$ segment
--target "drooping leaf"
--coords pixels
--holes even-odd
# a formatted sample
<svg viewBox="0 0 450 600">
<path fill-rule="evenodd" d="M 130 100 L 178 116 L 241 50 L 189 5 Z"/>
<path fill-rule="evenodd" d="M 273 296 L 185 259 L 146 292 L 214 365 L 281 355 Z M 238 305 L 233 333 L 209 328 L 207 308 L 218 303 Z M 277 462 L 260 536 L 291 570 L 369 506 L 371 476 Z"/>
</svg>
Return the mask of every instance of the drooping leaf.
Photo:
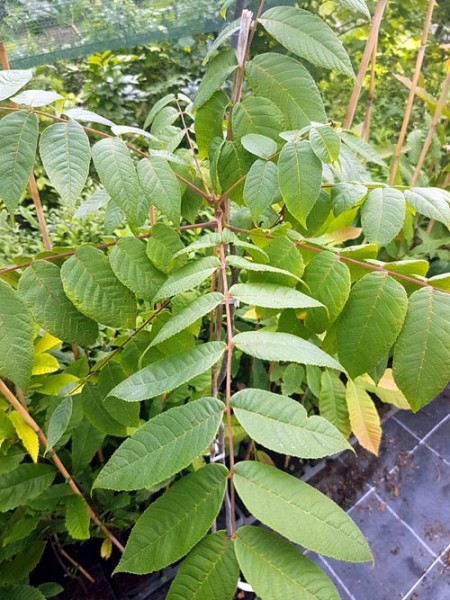
<svg viewBox="0 0 450 600">
<path fill-rule="evenodd" d="M 273 467 L 251 461 L 243 461 L 235 466 L 233 480 L 238 494 L 248 509 L 256 518 L 293 542 L 315 552 L 341 560 L 356 562 L 364 562 L 372 560 L 372 555 L 364 536 L 356 525 L 346 513 L 328 497 L 302 481 Z"/>
<path fill-rule="evenodd" d="M 366 195 L 368 190 L 365 186 L 357 183 L 353 183 L 339 182 L 331 188 L 331 197 L 333 205 L 333 213 L 337 216 L 358 204 Z"/>
<path fill-rule="evenodd" d="M 251 261 L 237 255 L 228 255 L 226 260 L 227 264 L 237 268 L 260 273 L 270 273 L 282 275 L 291 278 L 291 281 L 296 282 L 300 281 L 300 278 L 295 274 L 287 270 L 271 265 Z"/>
<path fill-rule="evenodd" d="M 32 70 L 2 70 L 0 73 L 0 102 L 12 96 L 29 82 L 32 77 Z"/>
<path fill-rule="evenodd" d="M 318 307 L 323 306 L 320 302 L 303 293 L 291 288 L 279 285 L 267 283 L 251 283 L 241 284 L 239 283 L 232 286 L 229 291 L 231 296 L 247 304 L 263 307 L 279 309 L 290 308 L 301 308 Z"/>
<path fill-rule="evenodd" d="M 20 440 L 32 459 L 34 463 L 37 463 L 39 451 L 39 439 L 37 434 L 34 430 L 23 418 L 18 412 L 14 411 L 9 414 L 9 419 L 13 425 L 15 431 Z"/>
<path fill-rule="evenodd" d="M 195 299 L 180 311 L 173 315 L 169 321 L 161 328 L 156 336 L 153 340 L 150 346 L 155 346 L 170 338 L 181 331 L 189 327 L 199 319 L 211 312 L 222 302 L 224 298 L 223 294 L 216 292 L 211 292 Z"/>
<path fill-rule="evenodd" d="M 423 188 L 417 187 L 405 191 L 405 197 L 407 202 L 416 210 L 420 213 L 445 225 L 450 229 L 450 194 L 444 190 L 437 188 Z"/>
<path fill-rule="evenodd" d="M 219 600 L 232 600 L 235 594 L 239 573 L 239 569 L 234 550 L 234 544 L 223 531 L 219 531 L 203 538 L 185 559 L 180 567 L 167 595 L 167 600 L 198 600 L 209 598 Z"/>
<path fill-rule="evenodd" d="M 65 432 L 72 416 L 72 409 L 73 405 L 71 396 L 67 396 L 57 405 L 50 418 L 47 430 L 47 450 L 54 448 Z"/>
<path fill-rule="evenodd" d="M 190 262 L 173 273 L 162 286 L 154 299 L 155 301 L 173 296 L 192 289 L 200 284 L 211 275 L 218 267 L 221 263 L 217 257 L 211 256 Z"/>
<path fill-rule="evenodd" d="M 47 331 L 59 339 L 82 346 L 91 345 L 96 339 L 98 332 L 98 327 L 96 323 L 78 311 L 65 294 L 61 280 L 59 268 L 53 263 L 46 261 L 36 261 L 25 270 L 19 281 L 18 292 L 25 302 L 32 313 L 35 320 Z"/>
<path fill-rule="evenodd" d="M 369 242 L 376 243 L 380 246 L 385 246 L 391 242 L 402 229 L 405 218 L 406 205 L 404 195 L 402 192 L 393 188 L 377 188 L 370 191 L 361 209 L 361 222 L 363 231 Z"/>
<path fill-rule="evenodd" d="M 320 414 L 331 423 L 347 438 L 351 431 L 346 400 L 346 390 L 345 386 L 339 377 L 337 373 L 326 368 L 322 373 L 320 380 L 320 390 L 318 394 Z"/>
<path fill-rule="evenodd" d="M 238 67 L 234 50 L 231 49 L 219 54 L 213 59 L 209 63 L 200 85 L 199 85 L 193 104 L 194 109 L 198 109 L 204 105 L 221 87 L 228 77 Z"/>
<path fill-rule="evenodd" d="M 234 394 L 231 400 L 233 411 L 239 421 L 251 438 L 271 450 L 291 456 L 296 456 L 302 458 L 319 458 L 339 452 L 350 447 L 339 431 L 324 418 L 317 416 L 308 417 L 305 409 L 300 403 L 285 396 L 262 390 L 247 388 Z"/>
<path fill-rule="evenodd" d="M 267 10 L 260 19 L 261 24 L 275 39 L 291 52 L 315 65 L 335 70 L 353 77 L 354 73 L 349 57 L 341 42 L 330 27 L 323 22 L 321 18 L 305 10 L 299 8 L 279 6 Z"/>
<path fill-rule="evenodd" d="M 152 235 L 147 243 L 147 255 L 158 270 L 167 273 L 171 270 L 172 262 L 174 255 L 179 251 L 184 248 L 179 236 L 173 229 L 162 223 L 158 223 L 153 226 L 151 231 Z"/>
<path fill-rule="evenodd" d="M 6 283 L 0 280 L 0 376 L 10 380 L 23 389 L 27 387 L 31 374 L 33 359 L 33 324 L 26 305 L 17 293 Z"/>
<path fill-rule="evenodd" d="M 257 56 L 246 65 L 246 77 L 256 96 L 262 96 L 270 100 L 278 107 L 285 118 L 289 129 L 297 130 L 307 125 L 312 121 L 325 123 L 326 117 L 322 101 L 316 83 L 305 67 L 295 59 L 280 54 L 268 52 Z M 258 134 L 264 131 L 257 131 Z"/>
<path fill-rule="evenodd" d="M 138 297 L 151 301 L 165 280 L 164 274 L 156 268 L 148 258 L 146 244 L 142 241 L 133 237 L 123 237 L 117 244 L 109 255 L 109 262 L 114 273 L 121 283 L 133 292 Z"/>
<path fill-rule="evenodd" d="M 321 189 L 322 173 L 322 164 L 313 151 L 310 144 L 305 141 L 295 143 L 287 142 L 281 152 L 278 162 L 278 173 L 279 185 L 283 199 L 289 212 L 304 226 L 306 226 L 306 219 L 317 200 Z"/>
<path fill-rule="evenodd" d="M 178 181 L 167 160 L 158 156 L 150 156 L 139 161 L 137 168 L 140 184 L 151 205 L 155 206 L 160 212 L 175 224 L 178 224 L 180 219 L 181 203 L 181 190 Z"/>
<path fill-rule="evenodd" d="M 137 521 L 130 535 L 123 555 L 115 571 L 143 574 L 159 570 L 180 559 L 205 535 L 219 511 L 224 496 L 228 471 L 223 465 L 210 464 L 188 475 L 175 483 L 167 492 L 148 507 Z M 208 575 L 202 572 L 203 579 Z"/>
<path fill-rule="evenodd" d="M 254 332 L 253 331 L 236 334 L 233 339 L 233 343 L 241 350 L 247 354 L 264 360 L 275 361 L 284 361 L 321 366 L 325 366 L 339 370 L 343 370 L 343 368 L 337 361 L 310 342 L 291 334 L 274 332 L 258 331 Z"/>
<path fill-rule="evenodd" d="M 136 305 L 135 300 L 126 287 L 122 285 L 113 272 L 107 258 L 102 251 L 90 246 L 82 246 L 63 265 L 61 269 L 61 278 L 65 293 L 77 308 L 86 316 L 96 321 L 112 327 L 134 327 L 136 316 Z"/>
<path fill-rule="evenodd" d="M 355 382 L 349 379 L 346 388 L 346 398 L 351 428 L 361 446 L 373 454 L 378 455 L 379 448 L 382 434 L 379 415 L 377 410 L 373 401 L 364 388 L 357 380 Z"/>
<path fill-rule="evenodd" d="M 139 429 L 118 448 L 100 472 L 94 483 L 94 488 L 103 488 L 117 490 L 135 490 L 152 487 L 166 480 L 185 468 L 208 447 L 214 438 L 222 418 L 224 404 L 215 398 L 202 398 L 179 407 L 175 407 L 156 416 Z"/>
<path fill-rule="evenodd" d="M 17 111 L 2 118 L 0 122 L 0 197 L 11 214 L 18 205 L 33 169 L 38 137 L 38 119 L 35 114 L 23 111 Z"/>
<path fill-rule="evenodd" d="M 195 131 L 199 154 L 199 158 L 202 160 L 207 157 L 209 146 L 214 137 L 222 137 L 223 127 L 223 121 L 225 108 L 229 100 L 226 94 L 221 91 L 216 91 L 208 101 L 204 103 L 202 107 L 197 110 L 195 117 Z"/>
<path fill-rule="evenodd" d="M 335 320 L 342 310 L 349 296 L 351 284 L 349 271 L 346 265 L 340 261 L 336 255 L 330 252 L 322 252 L 314 256 L 305 269 L 304 280 L 310 290 L 311 296 L 315 298 L 325 306 L 327 310 L 319 309 L 309 310 L 305 320 L 307 327 L 318 333 L 320 333 L 327 329 Z"/>
<path fill-rule="evenodd" d="M 394 347 L 393 372 L 396 383 L 406 397 L 415 412 L 438 395 L 447 384 L 450 377 L 450 309 L 449 294 L 427 287 L 414 292 L 410 297 L 404 326 Z"/>
<path fill-rule="evenodd" d="M 208 342 L 159 360 L 151 364 L 137 372 L 114 388 L 109 395 L 128 401 L 139 401 L 155 397 L 160 394 L 168 392 L 183 384 L 212 367 L 221 357 L 225 348 L 225 344 L 221 342 Z"/>
<path fill-rule="evenodd" d="M 402 328 L 408 304 L 406 292 L 401 285 L 385 273 L 379 272 L 372 272 L 357 281 L 353 287 L 348 301 L 338 321 L 336 335 L 339 359 L 347 370 L 352 378 L 372 370 L 391 348 L 396 340 Z"/>
<path fill-rule="evenodd" d="M 17 104 L 35 108 L 48 105 L 64 98 L 55 92 L 51 91 L 39 90 L 31 89 L 33 90 L 26 90 L 21 92 L 17 95 L 12 97 L 11 101 Z"/>
<path fill-rule="evenodd" d="M 312 148 L 317 157 L 324 163 L 332 163 L 339 159 L 341 142 L 339 137 L 331 127 L 325 126 L 327 127 L 312 127 L 309 136 L 309 140 Z"/>
<path fill-rule="evenodd" d="M 0 512 L 5 512 L 13 509 L 25 504 L 49 487 L 55 478 L 56 472 L 50 465 L 36 464 L 21 464 L 17 468 L 10 472 L 0 475 Z"/>
<path fill-rule="evenodd" d="M 83 498 L 77 495 L 74 495 L 66 500 L 65 509 L 65 524 L 67 531 L 72 538 L 76 540 L 85 540 L 90 538 L 90 518 L 87 505 Z"/>
<path fill-rule="evenodd" d="M 128 149 L 124 141 L 118 138 L 107 138 L 96 143 L 92 148 L 92 156 L 95 167 L 99 175 L 101 181 L 114 203 L 124 212 L 130 225 L 135 227 L 138 217 L 138 205 L 140 188 L 137 174 L 135 166 Z"/>
<path fill-rule="evenodd" d="M 40 154 L 44 167 L 52 185 L 56 188 L 66 206 L 73 208 L 81 194 L 88 176 L 91 154 L 90 142 L 84 130 L 76 121 L 69 119 L 68 123 L 57 123 L 45 128 L 40 140 Z"/>
<path fill-rule="evenodd" d="M 251 133 L 263 135 L 272 139 L 278 143 L 280 143 L 279 133 L 286 128 L 285 119 L 281 111 L 276 104 L 269 99 L 261 96 L 248 96 L 234 107 L 232 113 L 232 129 L 234 138 L 239 140 L 244 136 Z"/>
<path fill-rule="evenodd" d="M 305 556 L 291 544 L 274 534 L 259 527 L 245 525 L 238 529 L 235 542 L 236 555 L 243 574 L 254 590 L 262 600 L 270 600 L 274 598 L 312 600 L 339 600 L 339 596 L 332 582 L 314 562 Z"/>
<path fill-rule="evenodd" d="M 254 222 L 258 225 L 265 211 L 268 210 L 273 203 L 277 202 L 280 196 L 278 181 L 278 170 L 276 165 L 269 161 L 258 160 L 253 163 L 248 173 L 244 184 L 243 197 L 245 204 L 250 210 Z"/>
<path fill-rule="evenodd" d="M 63 111 L 63 114 L 66 115 L 72 119 L 78 121 L 96 123 L 102 124 L 111 127 L 115 124 L 110 120 L 92 111 L 80 108 L 74 108 Z"/>
</svg>

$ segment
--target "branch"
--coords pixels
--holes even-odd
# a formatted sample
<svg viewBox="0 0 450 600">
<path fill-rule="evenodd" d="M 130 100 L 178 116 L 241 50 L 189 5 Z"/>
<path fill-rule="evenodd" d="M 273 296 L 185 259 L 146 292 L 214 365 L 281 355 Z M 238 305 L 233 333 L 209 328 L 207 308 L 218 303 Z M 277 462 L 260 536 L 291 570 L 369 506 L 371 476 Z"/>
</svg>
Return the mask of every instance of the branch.
<svg viewBox="0 0 450 600">
<path fill-rule="evenodd" d="M 97 516 L 93 509 L 84 497 L 77 485 L 57 454 L 53 452 L 50 457 L 68 485 L 72 489 L 73 493 L 82 498 L 87 507 L 90 518 L 94 524 L 98 526 L 108 539 L 117 547 L 120 552 L 124 552 L 124 547 L 101 520 Z M 47 445 L 47 439 L 45 435 L 28 411 L 15 396 L 6 385 L 2 379 L 0 379 L 0 391 L 12 407 L 21 415 L 24 420 L 33 430 L 37 434 L 41 443 L 45 448 Z"/>
<path fill-rule="evenodd" d="M 216 226 L 216 221 L 209 221 L 209 222 L 180 226 L 181 231 L 199 228 L 207 228 Z M 68 251 L 70 252 L 61 253 L 49 256 L 39 258 L 38 260 L 47 261 L 54 261 L 60 259 L 69 257 L 74 255 L 76 251 Z M 4 274 L 25 268 L 33 264 L 34 261 L 30 261 L 20 265 L 16 265 L 0 269 L 0 276 Z M 118 237 L 113 241 L 96 245 L 95 248 L 102 250 L 116 245 L 122 238 Z M 141 240 L 149 238 L 152 232 L 136 236 L 136 238 Z"/>
</svg>

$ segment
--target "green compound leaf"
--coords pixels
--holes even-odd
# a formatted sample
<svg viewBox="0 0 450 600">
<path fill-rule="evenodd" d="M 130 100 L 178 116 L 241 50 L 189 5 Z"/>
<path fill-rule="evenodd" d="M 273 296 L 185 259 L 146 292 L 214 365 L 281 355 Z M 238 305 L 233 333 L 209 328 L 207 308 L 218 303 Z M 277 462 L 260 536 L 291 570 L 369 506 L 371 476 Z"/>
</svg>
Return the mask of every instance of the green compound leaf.
<svg viewBox="0 0 450 600">
<path fill-rule="evenodd" d="M 72 416 L 72 400 L 71 396 L 66 396 L 56 407 L 50 418 L 47 430 L 47 450 L 54 448 L 65 432 Z"/>
<path fill-rule="evenodd" d="M 151 156 L 149 159 L 145 158 L 140 161 L 137 166 L 137 171 L 140 183 L 145 195 L 149 200 L 151 205 L 155 206 L 159 211 L 175 224 L 177 225 L 180 219 L 181 209 L 181 190 L 178 181 L 167 160 L 159 156 Z"/>
<path fill-rule="evenodd" d="M 154 299 L 155 301 L 170 297 L 192 289 L 200 284 L 206 279 L 211 276 L 220 265 L 220 261 L 217 257 L 211 256 L 193 261 L 172 273 L 162 286 Z"/>
<path fill-rule="evenodd" d="M 222 137 L 223 133 L 223 121 L 225 109 L 229 101 L 228 97 L 223 91 L 216 91 L 208 101 L 204 103 L 202 107 L 197 110 L 195 117 L 195 131 L 199 154 L 199 159 L 204 160 L 208 155 L 209 146 L 214 137 Z"/>
<path fill-rule="evenodd" d="M 405 219 L 406 207 L 404 195 L 402 192 L 393 188 L 378 188 L 371 191 L 370 192 L 361 209 L 361 222 L 363 231 L 369 242 L 376 243 L 380 246 L 385 246 L 391 242 L 401 230 Z"/>
<path fill-rule="evenodd" d="M 271 205 L 279 200 L 280 196 L 278 181 L 278 171 L 277 167 L 274 163 L 261 160 L 256 160 L 251 167 L 247 175 L 244 185 L 243 196 L 244 202 L 249 209 L 254 223 L 258 225 L 264 214 L 270 207 Z"/>
<path fill-rule="evenodd" d="M 342 371 L 343 367 L 334 359 L 319 348 L 310 342 L 291 334 L 274 332 L 256 331 L 258 332 L 245 332 L 237 334 L 233 339 L 233 343 L 242 351 L 256 358 L 272 361 L 284 361 L 321 366 L 325 366 Z"/>
<path fill-rule="evenodd" d="M 185 559 L 178 571 L 167 596 L 167 600 L 200 600 L 208 598 L 219 600 L 232 600 L 235 593 L 239 575 L 239 567 L 235 556 L 234 545 L 233 541 L 229 539 L 224 531 L 219 531 L 202 539 Z"/>
<path fill-rule="evenodd" d="M 285 396 L 258 389 L 247 388 L 234 394 L 231 400 L 233 411 L 239 421 L 250 437 L 267 448 L 280 453 L 301 458 L 321 458 L 351 448 L 349 444 L 338 430 L 324 418 L 317 416 L 308 417 L 305 409 L 300 403 Z"/>
<path fill-rule="evenodd" d="M 241 569 L 245 577 L 261 600 L 270 600 L 276 598 L 287 600 L 339 600 L 340 597 L 332 582 L 314 562 L 302 554 L 293 545 L 274 534 L 259 527 L 245 525 L 237 530 L 235 545 L 236 555 Z"/>
<path fill-rule="evenodd" d="M 246 65 L 245 73 L 248 81 L 256 96 L 262 96 L 273 102 L 283 114 L 289 129 L 297 130 L 308 125 L 313 121 L 318 122 L 325 122 L 326 118 L 322 100 L 315 81 L 305 67 L 299 62 L 293 58 L 280 54 L 268 52 L 256 57 Z"/>
<path fill-rule="evenodd" d="M 205 535 L 219 511 L 224 497 L 228 472 L 224 465 L 210 464 L 176 482 L 166 493 L 149 506 L 138 520 L 131 533 L 124 552 L 115 572 L 127 572 L 137 574 L 145 574 L 159 570 L 180 559 Z M 205 572 L 201 575 L 205 579 Z"/>
<path fill-rule="evenodd" d="M 213 310 L 223 301 L 224 297 L 221 293 L 215 292 L 211 292 L 194 300 L 180 311 L 173 315 L 169 321 L 163 326 L 151 343 L 150 347 L 157 345 L 170 338 L 181 331 L 182 331 Z"/>
<path fill-rule="evenodd" d="M 130 225 L 134 227 L 137 223 L 139 208 L 138 208 L 140 188 L 139 182 L 135 166 L 125 142 L 118 138 L 108 138 L 97 142 L 92 148 L 92 156 L 94 164 L 103 185 L 113 201 L 125 214 Z"/>
<path fill-rule="evenodd" d="M 348 268 L 344 263 L 340 261 L 338 256 L 330 252 L 322 252 L 312 258 L 305 269 L 304 280 L 310 290 L 311 295 L 324 305 L 327 310 L 321 309 L 314 309 L 308 311 L 305 321 L 306 326 L 315 332 L 320 333 L 326 330 L 335 320 L 342 310 L 349 296 L 351 285 L 350 273 Z"/>
<path fill-rule="evenodd" d="M 0 73 L 0 101 L 2 101 L 9 98 L 15 94 L 31 80 L 33 74 L 32 70 L 2 70 Z"/>
<path fill-rule="evenodd" d="M 450 377 L 450 309 L 449 294 L 427 287 L 414 292 L 410 298 L 404 326 L 394 347 L 393 370 L 395 380 L 399 388 L 403 392 L 414 411 L 418 410 L 429 402 L 444 389 Z"/>
<path fill-rule="evenodd" d="M 186 467 L 207 448 L 214 438 L 222 418 L 224 407 L 223 403 L 214 398 L 202 398 L 179 407 L 175 407 L 154 417 L 139 429 L 118 448 L 100 472 L 92 487 L 119 490 L 135 490 L 155 486 L 171 477 Z"/>
<path fill-rule="evenodd" d="M 289 287 L 267 283 L 249 283 L 247 284 L 235 284 L 230 289 L 230 295 L 238 300 L 250 305 L 276 309 L 295 308 L 324 307 L 321 303 L 303 293 Z"/>
<path fill-rule="evenodd" d="M 88 177 L 91 154 L 91 149 L 89 139 L 83 128 L 75 121 L 71 119 L 66 123 L 57 123 L 45 128 L 40 140 L 40 155 L 48 177 L 60 195 L 64 204 L 72 209 L 80 196 Z"/>
<path fill-rule="evenodd" d="M 29 178 L 32 174 L 38 139 L 38 117 L 33 113 L 22 111 L 18 111 L 5 116 L 0 122 L 0 198 L 4 203 L 11 215 L 18 205 L 27 185 Z"/>
<path fill-rule="evenodd" d="M 204 105 L 221 87 L 228 77 L 237 67 L 235 51 L 231 49 L 219 54 L 213 59 L 209 63 L 204 76 L 198 88 L 193 105 L 194 109 L 198 109 Z"/>
<path fill-rule="evenodd" d="M 371 371 L 388 352 L 396 340 L 402 328 L 408 304 L 406 293 L 402 285 L 397 282 L 386 274 L 381 272 L 373 272 L 366 275 L 356 282 L 352 289 L 349 299 L 338 321 L 336 335 L 339 359 L 353 379 L 362 374 Z"/>
<path fill-rule="evenodd" d="M 340 41 L 331 28 L 323 22 L 321 18 L 305 10 L 292 7 L 275 7 L 266 11 L 260 19 L 261 24 L 272 36 L 288 50 L 317 66 L 321 66 L 354 77 L 353 69 L 348 54 Z"/>
<path fill-rule="evenodd" d="M 322 373 L 320 381 L 320 388 L 318 396 L 319 400 L 319 410 L 321 415 L 332 424 L 347 438 L 351 430 L 346 398 L 346 389 L 344 384 L 340 379 L 337 373 L 326 368 Z"/>
<path fill-rule="evenodd" d="M 234 107 L 232 113 L 232 127 L 234 139 L 240 140 L 245 135 L 250 133 L 263 135 L 272 139 L 280 143 L 279 133 L 286 128 L 285 119 L 281 111 L 276 104 L 269 99 L 261 96 L 248 96 Z"/>
<path fill-rule="evenodd" d="M 304 226 L 306 226 L 306 219 L 317 200 L 321 189 L 322 175 L 322 164 L 312 149 L 309 142 L 303 141 L 296 143 L 287 142 L 280 153 L 278 164 L 278 173 L 279 185 L 283 199 L 289 212 Z"/>
<path fill-rule="evenodd" d="M 159 360 L 137 372 L 115 387 L 108 395 L 128 401 L 139 401 L 152 398 L 163 393 L 166 393 L 187 382 L 209 369 L 219 360 L 223 353 L 226 345 L 222 342 L 208 342 Z"/>
<path fill-rule="evenodd" d="M 65 524 L 67 531 L 72 538 L 76 540 L 85 540 L 90 538 L 90 518 L 87 505 L 81 496 L 74 495 L 74 496 L 67 499 L 65 509 Z"/>
<path fill-rule="evenodd" d="M 56 472 L 50 465 L 36 464 L 21 464 L 12 471 L 6 474 L 0 475 L 0 512 L 5 512 L 13 509 L 25 504 L 30 500 L 36 497 L 50 486 L 55 478 Z"/>
<path fill-rule="evenodd" d="M 102 251 L 90 246 L 83 246 L 77 250 L 75 254 L 65 262 L 61 268 L 61 278 L 65 293 L 77 308 L 86 316 L 102 324 L 118 328 L 123 327 L 134 328 L 136 318 L 136 301 L 126 287 L 122 285 L 113 272 L 107 258 Z"/>
<path fill-rule="evenodd" d="M 309 140 L 312 148 L 317 157 L 324 163 L 332 163 L 339 159 L 341 143 L 339 136 L 331 127 L 325 127 L 312 127 L 309 136 Z"/>
<path fill-rule="evenodd" d="M 315 552 L 340 560 L 355 562 L 364 562 L 373 560 L 371 551 L 361 531 L 346 513 L 328 497 L 302 481 L 271 466 L 251 461 L 240 462 L 235 466 L 233 480 L 238 494 L 250 512 L 259 520 L 293 542 Z"/>
<path fill-rule="evenodd" d="M 61 280 L 60 270 L 56 265 L 46 261 L 36 261 L 26 269 L 19 281 L 18 291 L 32 313 L 35 321 L 51 334 L 64 341 L 85 346 L 93 344 L 97 338 L 98 330 L 97 323 L 78 311 L 65 294 Z"/>
<path fill-rule="evenodd" d="M 368 190 L 365 186 L 357 183 L 350 183 L 342 182 L 335 185 L 331 188 L 332 207 L 334 215 L 338 216 L 347 210 L 357 205 L 366 195 Z"/>
<path fill-rule="evenodd" d="M 165 275 L 154 266 L 147 256 L 147 248 L 145 243 L 138 239 L 133 237 L 126 237 L 119 240 L 109 256 L 109 262 L 114 273 L 120 282 L 133 292 L 137 297 L 151 301 L 159 289 L 166 279 Z"/>
<path fill-rule="evenodd" d="M 445 225 L 450 229 L 450 194 L 444 190 L 437 188 L 421 188 L 417 187 L 405 191 L 405 197 L 407 202 L 416 210 L 420 213 Z"/>
<path fill-rule="evenodd" d="M 290 271 L 276 267 L 271 265 L 259 263 L 252 261 L 246 259 L 237 255 L 228 255 L 226 259 L 227 264 L 240 269 L 244 269 L 250 271 L 265 273 L 272 273 L 277 274 L 284 275 L 290 278 L 294 282 L 299 282 L 300 278 L 295 274 Z"/>
<path fill-rule="evenodd" d="M 23 389 L 27 387 L 31 374 L 33 359 L 33 324 L 26 305 L 19 295 L 7 284 L 0 280 L 0 376 L 10 380 Z"/>
</svg>

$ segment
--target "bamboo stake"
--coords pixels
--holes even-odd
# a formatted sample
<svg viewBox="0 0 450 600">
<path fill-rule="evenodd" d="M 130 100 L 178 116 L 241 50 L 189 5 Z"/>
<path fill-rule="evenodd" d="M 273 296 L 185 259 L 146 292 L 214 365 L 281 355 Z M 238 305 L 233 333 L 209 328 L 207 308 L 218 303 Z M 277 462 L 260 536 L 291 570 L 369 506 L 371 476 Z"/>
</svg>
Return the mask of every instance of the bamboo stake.
<svg viewBox="0 0 450 600">
<path fill-rule="evenodd" d="M 369 142 L 370 132 L 372 111 L 374 102 L 374 98 L 376 78 L 376 60 L 378 45 L 378 38 L 376 38 L 371 60 L 371 71 L 369 87 L 367 101 L 366 112 L 362 128 L 361 135 L 362 139 Z"/>
<path fill-rule="evenodd" d="M 398 168 L 399 160 L 406 136 L 408 126 L 410 119 L 416 91 L 419 78 L 425 54 L 428 35 L 430 30 L 435 0 L 429 0 L 421 40 L 421 44 L 417 55 L 416 62 L 403 120 L 398 140 L 394 152 L 389 178 L 389 184 L 392 185 L 394 183 Z"/>
<path fill-rule="evenodd" d="M 104 524 L 100 520 L 85 498 L 68 471 L 57 454 L 53 451 L 50 457 L 58 470 L 74 493 L 82 498 L 86 505 L 91 519 L 101 530 L 110 541 L 118 548 L 120 552 L 124 552 L 124 547 L 120 542 Z M 41 443 L 45 448 L 47 445 L 47 439 L 45 435 L 28 411 L 20 402 L 7 386 L 1 378 L 0 381 L 0 392 L 7 400 L 12 407 L 21 415 L 24 420 L 33 430 L 37 434 Z"/>
<path fill-rule="evenodd" d="M 52 250 L 52 245 L 50 239 L 46 222 L 34 174 L 30 175 L 29 183 L 30 193 L 34 204 L 39 225 L 45 250 Z M 10 70 L 10 66 L 6 50 L 3 43 L 0 41 L 0 60 L 3 70 Z"/>
<path fill-rule="evenodd" d="M 387 4 L 387 0 L 378 0 L 375 10 L 372 23 L 356 79 L 343 124 L 343 129 L 348 129 L 351 127 L 360 95 L 364 79 L 370 59 L 373 53 L 374 47 L 379 34 L 382 19 Z"/>
<path fill-rule="evenodd" d="M 410 182 L 410 186 L 414 186 L 417 182 L 427 154 L 432 142 L 432 139 L 441 116 L 442 110 L 446 102 L 450 87 L 450 64 L 449 66 L 448 72 L 443 84 L 442 89 L 432 120 L 426 139 Z"/>
</svg>

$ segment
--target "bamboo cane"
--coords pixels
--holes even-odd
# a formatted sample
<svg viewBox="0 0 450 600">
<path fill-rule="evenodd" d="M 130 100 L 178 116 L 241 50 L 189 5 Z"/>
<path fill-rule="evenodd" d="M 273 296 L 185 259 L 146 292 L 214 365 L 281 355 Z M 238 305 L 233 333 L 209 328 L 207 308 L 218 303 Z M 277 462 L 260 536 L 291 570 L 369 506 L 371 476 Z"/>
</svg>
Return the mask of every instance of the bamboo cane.
<svg viewBox="0 0 450 600">
<path fill-rule="evenodd" d="M 366 112 L 362 128 L 361 135 L 362 139 L 368 142 L 370 135 L 371 119 L 374 101 L 375 86 L 376 80 L 376 58 L 378 46 L 378 38 L 376 38 L 371 60 L 371 71 L 369 87 L 367 101 Z"/>
<path fill-rule="evenodd" d="M 387 0 L 378 0 L 375 10 L 372 23 L 356 79 L 343 124 L 343 129 L 348 129 L 351 127 L 360 95 L 364 79 L 373 51 L 376 41 L 378 37 L 382 19 L 387 4 Z"/>
</svg>

